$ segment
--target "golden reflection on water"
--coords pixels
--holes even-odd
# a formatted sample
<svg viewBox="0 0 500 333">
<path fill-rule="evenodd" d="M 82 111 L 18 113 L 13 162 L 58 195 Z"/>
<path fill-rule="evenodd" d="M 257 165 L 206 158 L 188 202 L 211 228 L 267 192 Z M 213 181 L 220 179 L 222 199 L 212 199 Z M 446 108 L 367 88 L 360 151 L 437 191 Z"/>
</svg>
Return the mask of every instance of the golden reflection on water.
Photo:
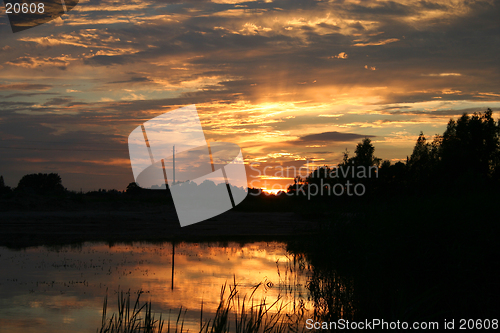
<svg viewBox="0 0 500 333">
<path fill-rule="evenodd" d="M 117 292 L 121 290 L 135 292 L 141 289 L 145 293 L 140 297 L 144 301 L 152 300 L 153 310 L 167 318 L 170 309 L 174 319 L 180 307 L 186 308 L 185 327 L 191 331 L 199 329 L 200 308 L 203 301 L 203 317 L 208 319 L 214 314 L 219 303 L 221 287 L 224 283 L 232 284 L 235 280 L 242 296 L 250 293 L 255 285 L 262 283 L 255 296 L 256 301 L 265 297 L 268 302 L 274 302 L 279 296 L 287 304 L 285 310 L 290 312 L 301 300 L 310 308 L 305 287 L 308 273 L 307 262 L 286 252 L 286 244 L 277 242 L 260 242 L 243 244 L 231 243 L 179 243 L 147 244 L 143 243 L 108 245 L 87 243 L 79 247 L 51 249 L 40 247 L 16 251 L 0 247 L 0 261 L 2 269 L 0 273 L 0 332 L 28 332 L 94 332 L 99 327 L 104 296 L 108 293 L 108 313 L 116 311 Z"/>
</svg>

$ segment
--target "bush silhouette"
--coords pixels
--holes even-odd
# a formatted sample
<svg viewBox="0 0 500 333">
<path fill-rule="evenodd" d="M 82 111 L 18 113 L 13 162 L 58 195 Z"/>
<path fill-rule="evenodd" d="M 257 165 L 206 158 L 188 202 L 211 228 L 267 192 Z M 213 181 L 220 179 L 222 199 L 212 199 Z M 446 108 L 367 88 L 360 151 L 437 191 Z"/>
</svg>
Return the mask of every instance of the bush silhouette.
<svg viewBox="0 0 500 333">
<path fill-rule="evenodd" d="M 47 174 L 37 173 L 39 174 L 29 174 L 22 177 L 17 186 L 16 191 L 32 191 L 36 194 L 42 195 L 51 194 L 59 194 L 64 192 L 65 190 L 62 184 L 61 177 L 57 173 L 53 173 Z"/>
<path fill-rule="evenodd" d="M 5 185 L 3 176 L 0 176 L 0 195 L 6 194 L 11 192 L 11 188 L 10 187 Z"/>
</svg>

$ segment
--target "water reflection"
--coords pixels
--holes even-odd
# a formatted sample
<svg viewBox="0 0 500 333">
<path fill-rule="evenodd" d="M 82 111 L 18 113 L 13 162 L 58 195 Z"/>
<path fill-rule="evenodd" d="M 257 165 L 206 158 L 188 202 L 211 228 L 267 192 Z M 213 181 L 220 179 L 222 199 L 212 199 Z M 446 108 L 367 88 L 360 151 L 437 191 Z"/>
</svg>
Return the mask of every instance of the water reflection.
<svg viewBox="0 0 500 333">
<path fill-rule="evenodd" d="M 334 270 L 315 269 L 309 282 L 308 288 L 314 305 L 314 318 L 319 321 L 335 321 L 340 318 L 344 319 L 353 320 L 355 312 L 355 308 L 353 303 L 354 295 L 354 283 L 352 278 L 346 278 L 340 275 Z"/>
<path fill-rule="evenodd" d="M 236 279 L 240 293 L 250 292 L 255 285 L 262 282 L 263 286 L 258 292 L 257 299 L 264 297 L 269 301 L 274 301 L 281 295 L 287 304 L 286 310 L 292 311 L 300 307 L 311 307 L 306 286 L 310 277 L 309 267 L 303 256 L 287 254 L 286 244 L 277 242 L 258 242 L 249 244 L 229 243 L 179 243 L 115 245 L 95 244 L 86 243 L 80 246 L 56 248 L 35 247 L 19 251 L 0 248 L 0 328 L 1 332 L 93 332 L 100 324 L 103 297 L 108 292 L 110 309 L 116 309 L 116 293 L 120 290 L 136 291 L 142 289 L 145 293 L 141 299 L 152 301 L 153 310 L 168 315 L 170 308 L 174 314 L 181 306 L 188 309 L 185 319 L 185 327 L 195 331 L 199 328 L 199 313 L 202 300 L 204 317 L 209 317 L 214 314 L 219 303 L 221 286 Z"/>
</svg>

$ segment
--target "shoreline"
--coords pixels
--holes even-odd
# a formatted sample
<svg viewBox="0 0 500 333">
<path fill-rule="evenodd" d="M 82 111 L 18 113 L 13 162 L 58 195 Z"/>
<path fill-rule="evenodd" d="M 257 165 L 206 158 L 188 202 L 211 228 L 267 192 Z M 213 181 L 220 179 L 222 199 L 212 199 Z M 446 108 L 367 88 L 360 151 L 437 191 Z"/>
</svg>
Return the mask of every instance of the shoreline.
<svg viewBox="0 0 500 333">
<path fill-rule="evenodd" d="M 317 228 L 318 223 L 306 220 L 292 212 L 251 212 L 229 211 L 196 224 L 184 227 L 180 227 L 174 207 L 165 207 L 157 207 L 148 211 L 110 211 L 94 210 L 72 211 L 14 211 L 0 212 L 0 246 L 5 246 L 11 248 L 22 248 L 45 245 L 60 245 L 101 241 L 109 243 L 143 241 L 155 242 L 168 241 L 196 241 L 252 239 L 272 239 L 291 238 L 312 234 Z"/>
</svg>

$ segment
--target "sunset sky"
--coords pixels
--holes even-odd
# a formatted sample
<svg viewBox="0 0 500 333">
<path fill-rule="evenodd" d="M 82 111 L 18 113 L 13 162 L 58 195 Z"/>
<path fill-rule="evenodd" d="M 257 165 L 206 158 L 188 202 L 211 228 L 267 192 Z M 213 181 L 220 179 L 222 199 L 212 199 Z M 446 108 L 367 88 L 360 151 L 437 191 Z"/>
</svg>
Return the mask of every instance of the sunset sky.
<svg viewBox="0 0 500 333">
<path fill-rule="evenodd" d="M 170 110 L 192 104 L 196 105 L 208 141 L 228 141 L 240 145 L 246 164 L 257 163 L 261 170 L 266 166 L 304 166 L 307 160 L 313 165 L 333 165 L 341 161 L 344 149 L 353 153 L 357 143 L 364 137 L 370 137 L 380 158 L 398 161 L 410 154 L 420 131 L 429 136 L 443 132 L 450 117 L 492 108 L 498 119 L 500 107 L 500 6 L 498 1 L 410 1 L 304 1 L 249 1 L 227 0 L 205 1 L 104 1 L 82 0 L 73 10 L 52 22 L 13 34 L 3 6 L 0 15 L 0 172 L 7 185 L 14 187 L 24 174 L 56 172 L 62 176 L 64 186 L 71 190 L 124 189 L 133 179 L 127 144 L 128 133 L 145 121 Z M 292 179 L 271 180 L 264 186 L 260 177 L 251 185 L 269 187 L 275 182 L 286 184 Z"/>
</svg>

